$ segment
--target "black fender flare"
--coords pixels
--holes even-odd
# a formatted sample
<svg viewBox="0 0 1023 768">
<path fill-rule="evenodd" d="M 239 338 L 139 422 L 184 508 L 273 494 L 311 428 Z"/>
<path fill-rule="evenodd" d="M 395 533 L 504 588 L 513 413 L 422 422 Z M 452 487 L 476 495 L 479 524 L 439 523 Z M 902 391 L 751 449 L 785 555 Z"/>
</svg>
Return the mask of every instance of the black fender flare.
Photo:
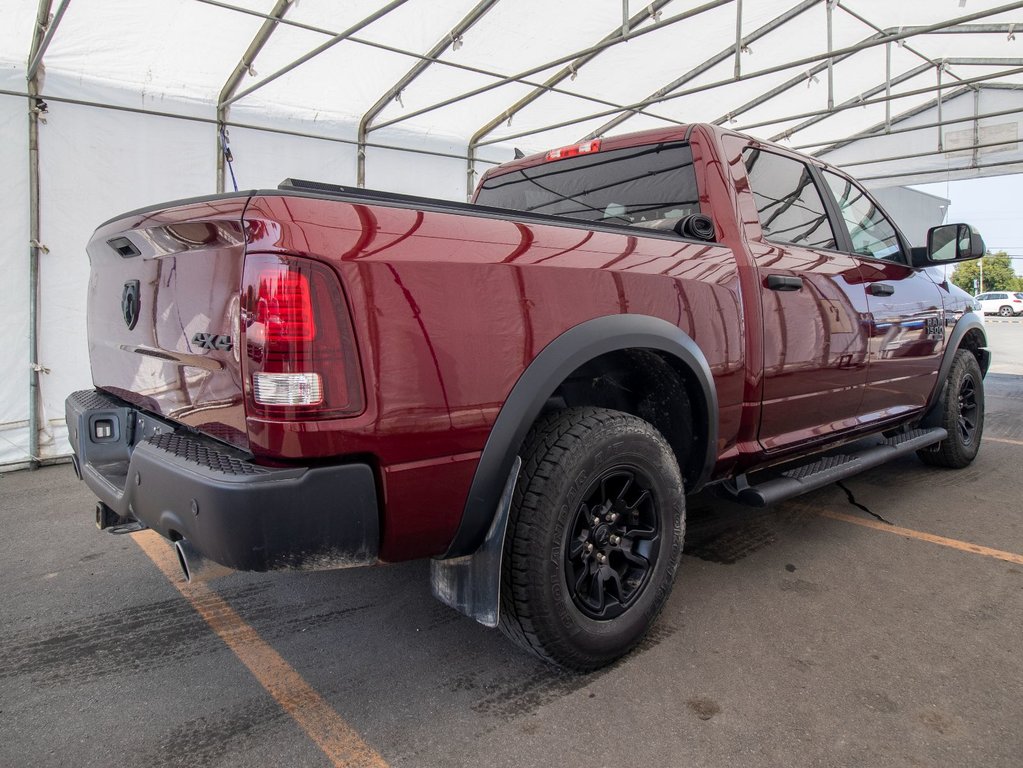
<svg viewBox="0 0 1023 768">
<path fill-rule="evenodd" d="M 500 411 L 484 447 L 472 481 L 459 526 L 444 558 L 459 557 L 476 552 L 491 524 L 519 448 L 530 428 L 555 390 L 577 368 L 603 354 L 626 349 L 652 349 L 673 356 L 686 366 L 697 383 L 703 402 L 697 406 L 706 416 L 707 437 L 699 479 L 690 491 L 696 490 L 707 482 L 715 464 L 718 427 L 718 402 L 713 377 L 706 358 L 694 340 L 675 325 L 660 318 L 636 314 L 601 316 L 574 326 L 550 342 L 534 359 L 517 380 Z"/>
<path fill-rule="evenodd" d="M 985 327 L 982 321 L 972 312 L 965 312 L 956 323 L 948 335 L 935 386 L 925 406 L 925 414 L 921 422 L 921 426 L 936 425 L 935 419 L 940 419 L 939 410 L 948 375 L 954 360 L 955 354 L 961 346 L 963 340 L 968 333 L 975 330 L 980 333 L 984 341 L 982 346 L 986 346 L 987 340 Z M 982 375 L 986 375 L 990 362 L 990 352 L 982 348 L 979 362 L 981 367 Z"/>
</svg>

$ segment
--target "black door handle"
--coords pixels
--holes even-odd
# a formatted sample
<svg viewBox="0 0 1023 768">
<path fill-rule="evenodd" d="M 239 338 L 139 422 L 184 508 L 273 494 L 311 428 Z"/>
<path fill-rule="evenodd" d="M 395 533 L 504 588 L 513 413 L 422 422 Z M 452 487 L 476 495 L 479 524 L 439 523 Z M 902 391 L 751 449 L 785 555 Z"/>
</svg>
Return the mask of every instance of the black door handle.
<svg viewBox="0 0 1023 768">
<path fill-rule="evenodd" d="M 780 291 L 796 291 L 801 289 L 803 285 L 802 279 L 798 277 L 772 274 L 767 276 L 767 288 L 771 290 Z"/>
<path fill-rule="evenodd" d="M 873 295 L 878 296 L 891 296 L 894 292 L 894 287 L 888 284 L 882 283 L 872 283 L 869 288 L 869 292 Z"/>
</svg>

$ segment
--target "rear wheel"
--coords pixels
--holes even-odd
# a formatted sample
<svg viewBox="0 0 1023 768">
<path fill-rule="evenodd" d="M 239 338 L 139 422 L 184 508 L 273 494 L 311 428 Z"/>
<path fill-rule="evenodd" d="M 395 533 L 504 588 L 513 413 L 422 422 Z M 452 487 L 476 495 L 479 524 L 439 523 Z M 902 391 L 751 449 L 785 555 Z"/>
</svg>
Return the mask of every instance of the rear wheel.
<svg viewBox="0 0 1023 768">
<path fill-rule="evenodd" d="M 670 592 L 682 550 L 685 505 L 681 476 L 670 446 L 653 426 L 631 415 L 607 409 L 576 408 L 543 417 L 531 431 L 523 447 L 523 463 L 514 497 L 502 568 L 501 629 L 512 641 L 547 661 L 580 671 L 595 669 L 614 660 L 636 645 L 656 618 Z"/>
<path fill-rule="evenodd" d="M 1002 317 L 1010 317 L 1014 315 L 1013 309 L 1009 306 L 1003 306 L 999 308 L 998 315 Z"/>
<path fill-rule="evenodd" d="M 949 373 L 941 407 L 941 426 L 947 430 L 949 436 L 933 450 L 922 450 L 917 453 L 926 464 L 961 469 L 971 463 L 977 454 L 982 436 L 984 420 L 984 395 L 982 374 L 976 357 L 967 350 L 960 349 L 956 353 Z"/>
</svg>

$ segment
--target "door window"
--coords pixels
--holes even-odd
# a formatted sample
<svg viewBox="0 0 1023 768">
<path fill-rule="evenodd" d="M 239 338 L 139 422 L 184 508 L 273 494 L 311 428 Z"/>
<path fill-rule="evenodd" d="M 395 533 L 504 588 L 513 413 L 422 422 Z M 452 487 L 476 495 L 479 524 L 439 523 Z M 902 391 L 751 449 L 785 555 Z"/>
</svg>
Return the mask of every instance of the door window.
<svg viewBox="0 0 1023 768">
<path fill-rule="evenodd" d="M 836 248 L 836 240 L 821 196 L 806 165 L 794 159 L 748 147 L 743 153 L 743 157 L 765 239 L 772 242 L 819 248 Z"/>
<path fill-rule="evenodd" d="M 843 221 L 851 239 L 853 252 L 862 256 L 905 263 L 895 228 L 883 213 L 861 188 L 849 180 L 824 170 L 823 175 L 840 209 Z"/>
</svg>

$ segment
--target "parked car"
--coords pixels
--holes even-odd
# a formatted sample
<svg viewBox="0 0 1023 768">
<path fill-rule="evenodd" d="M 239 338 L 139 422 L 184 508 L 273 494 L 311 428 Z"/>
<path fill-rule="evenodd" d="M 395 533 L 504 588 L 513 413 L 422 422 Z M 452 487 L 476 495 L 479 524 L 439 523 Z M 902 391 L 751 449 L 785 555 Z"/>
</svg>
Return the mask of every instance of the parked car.
<svg viewBox="0 0 1023 768">
<path fill-rule="evenodd" d="M 986 335 L 966 302 L 926 268 L 976 258 L 985 251 L 981 236 L 962 223 L 932 228 L 926 248 L 914 250 L 870 194 L 842 171 L 778 146 L 710 125 L 690 125 L 590 141 L 506 163 L 485 173 L 470 204 L 303 182 L 174 203 L 125 214 L 100 226 L 89 244 L 88 332 L 94 389 L 69 395 L 65 409 L 76 470 L 98 497 L 96 525 L 121 534 L 147 525 L 174 543 L 186 577 L 200 579 L 222 567 L 252 570 L 325 569 L 431 557 L 431 585 L 438 599 L 492 627 L 542 658 L 580 671 L 605 665 L 637 644 L 665 604 L 681 558 L 687 494 L 712 486 L 741 503 L 757 507 L 791 498 L 910 452 L 934 466 L 964 468 L 976 457 L 983 431 Z"/>
<path fill-rule="evenodd" d="M 1000 291 L 979 294 L 975 298 L 981 305 L 984 314 L 996 314 L 1003 317 L 1009 317 L 1023 315 L 1023 293 Z"/>
</svg>

